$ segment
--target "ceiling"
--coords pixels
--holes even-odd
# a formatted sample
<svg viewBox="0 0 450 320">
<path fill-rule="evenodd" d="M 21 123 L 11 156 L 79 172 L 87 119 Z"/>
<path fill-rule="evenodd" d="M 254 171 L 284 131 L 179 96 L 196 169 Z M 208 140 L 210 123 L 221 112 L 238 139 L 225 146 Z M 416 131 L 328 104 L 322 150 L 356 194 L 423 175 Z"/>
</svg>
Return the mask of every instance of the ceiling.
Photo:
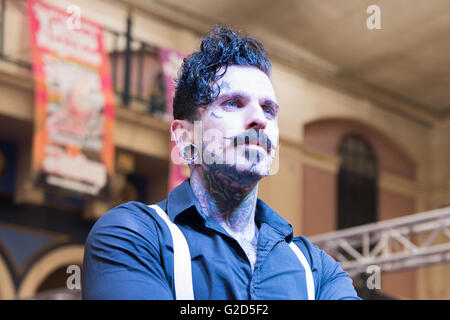
<svg viewBox="0 0 450 320">
<path fill-rule="evenodd" d="M 258 0 L 119 0 L 135 7 L 202 34 L 216 24 L 226 24 L 244 30 L 250 35 L 259 38 L 267 48 L 271 56 L 297 67 L 305 73 L 357 94 L 365 96 L 393 109 L 425 123 L 429 123 L 445 116 L 450 116 L 450 0 L 442 0 Z M 366 12 L 368 6 L 376 4 L 380 9 L 381 29 L 370 30 L 365 22 L 373 14 Z"/>
</svg>

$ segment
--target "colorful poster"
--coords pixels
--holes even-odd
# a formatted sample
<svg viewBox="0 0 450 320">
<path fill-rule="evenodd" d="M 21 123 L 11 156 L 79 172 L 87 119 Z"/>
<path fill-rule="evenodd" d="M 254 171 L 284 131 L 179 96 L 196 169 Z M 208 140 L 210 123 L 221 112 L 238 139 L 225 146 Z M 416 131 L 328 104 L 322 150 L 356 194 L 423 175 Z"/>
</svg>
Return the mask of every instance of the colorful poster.
<svg viewBox="0 0 450 320">
<path fill-rule="evenodd" d="M 73 191 L 84 195 L 97 196 L 105 194 L 110 176 L 114 169 L 114 146 L 113 139 L 114 117 L 114 101 L 108 56 L 103 47 L 103 30 L 101 26 L 80 17 L 79 24 L 73 24 L 73 16 L 62 10 L 34 0 L 27 0 L 32 47 L 32 58 L 35 83 L 35 127 L 32 162 L 33 174 L 37 182 Z"/>
<path fill-rule="evenodd" d="M 159 56 L 164 78 L 164 82 L 166 94 L 167 112 L 170 115 L 170 119 L 173 119 L 173 99 L 175 92 L 175 80 L 177 77 L 178 72 L 182 64 L 185 55 L 173 50 L 163 48 L 159 48 Z M 186 164 L 184 164 L 180 157 L 179 151 L 177 149 L 175 141 L 171 140 L 171 152 L 171 157 L 169 167 L 169 192 L 184 181 L 189 175 L 189 170 Z"/>
</svg>

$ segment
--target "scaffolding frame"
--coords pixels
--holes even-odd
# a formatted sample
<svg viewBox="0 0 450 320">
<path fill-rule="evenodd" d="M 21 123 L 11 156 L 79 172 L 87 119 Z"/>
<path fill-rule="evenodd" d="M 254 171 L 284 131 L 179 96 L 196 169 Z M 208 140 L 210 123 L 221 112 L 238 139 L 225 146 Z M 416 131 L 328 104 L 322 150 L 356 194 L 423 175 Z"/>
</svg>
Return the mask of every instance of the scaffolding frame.
<svg viewBox="0 0 450 320">
<path fill-rule="evenodd" d="M 373 223 L 309 237 L 309 240 L 335 258 L 349 275 L 353 277 L 365 272 L 369 266 L 374 265 L 378 266 L 382 272 L 390 272 L 422 267 L 437 264 L 445 263 L 450 261 L 450 207 L 438 209 L 394 219 Z"/>
</svg>

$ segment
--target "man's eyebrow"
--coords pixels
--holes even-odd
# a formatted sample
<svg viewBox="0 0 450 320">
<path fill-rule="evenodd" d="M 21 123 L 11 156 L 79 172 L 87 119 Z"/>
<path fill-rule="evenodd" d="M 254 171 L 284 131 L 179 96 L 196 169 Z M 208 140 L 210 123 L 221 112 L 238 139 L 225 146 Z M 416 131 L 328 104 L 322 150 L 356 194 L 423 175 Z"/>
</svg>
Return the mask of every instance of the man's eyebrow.
<svg viewBox="0 0 450 320">
<path fill-rule="evenodd" d="M 231 98 L 239 100 L 240 99 L 244 99 L 248 98 L 248 94 L 244 93 L 246 92 L 234 91 L 236 92 L 228 92 L 221 94 L 217 97 L 217 100 L 223 101 L 227 99 Z M 276 108 L 277 110 L 279 109 L 279 105 L 274 101 L 270 98 L 263 98 L 262 101 L 263 101 L 263 105 L 270 106 Z"/>
<path fill-rule="evenodd" d="M 279 106 L 276 102 L 271 99 L 265 99 L 264 101 L 264 105 L 272 106 L 273 107 L 277 109 L 278 110 L 279 110 Z"/>
<path fill-rule="evenodd" d="M 243 92 L 226 92 L 228 93 L 221 94 L 216 98 L 222 100 L 229 98 L 242 99 L 243 99 L 249 96 Z"/>
</svg>

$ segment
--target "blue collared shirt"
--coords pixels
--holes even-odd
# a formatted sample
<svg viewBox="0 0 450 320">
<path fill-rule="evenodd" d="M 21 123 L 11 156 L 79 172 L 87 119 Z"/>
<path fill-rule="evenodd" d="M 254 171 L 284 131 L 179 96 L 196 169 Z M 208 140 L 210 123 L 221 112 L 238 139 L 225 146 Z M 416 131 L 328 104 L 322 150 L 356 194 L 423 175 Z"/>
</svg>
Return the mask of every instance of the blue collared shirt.
<svg viewBox="0 0 450 320">
<path fill-rule="evenodd" d="M 230 236 L 216 221 L 204 215 L 187 179 L 170 193 L 167 199 L 158 204 L 178 226 L 187 240 L 191 256 L 194 294 L 195 299 L 235 299 L 270 300 L 307 299 L 306 281 L 304 268 L 288 244 L 292 239 L 299 246 L 311 267 L 315 285 L 316 299 L 359 299 L 352 285 L 352 281 L 335 260 L 301 236 L 294 238 L 292 226 L 260 199 L 257 200 L 255 218 L 259 231 L 256 263 L 254 272 L 245 253 L 237 241 Z M 112 209 L 97 221 L 88 236 L 86 243 L 82 279 L 82 298 L 87 299 L 174 299 L 173 246 L 170 232 L 164 221 L 148 205 L 138 202 L 128 202 Z"/>
</svg>

